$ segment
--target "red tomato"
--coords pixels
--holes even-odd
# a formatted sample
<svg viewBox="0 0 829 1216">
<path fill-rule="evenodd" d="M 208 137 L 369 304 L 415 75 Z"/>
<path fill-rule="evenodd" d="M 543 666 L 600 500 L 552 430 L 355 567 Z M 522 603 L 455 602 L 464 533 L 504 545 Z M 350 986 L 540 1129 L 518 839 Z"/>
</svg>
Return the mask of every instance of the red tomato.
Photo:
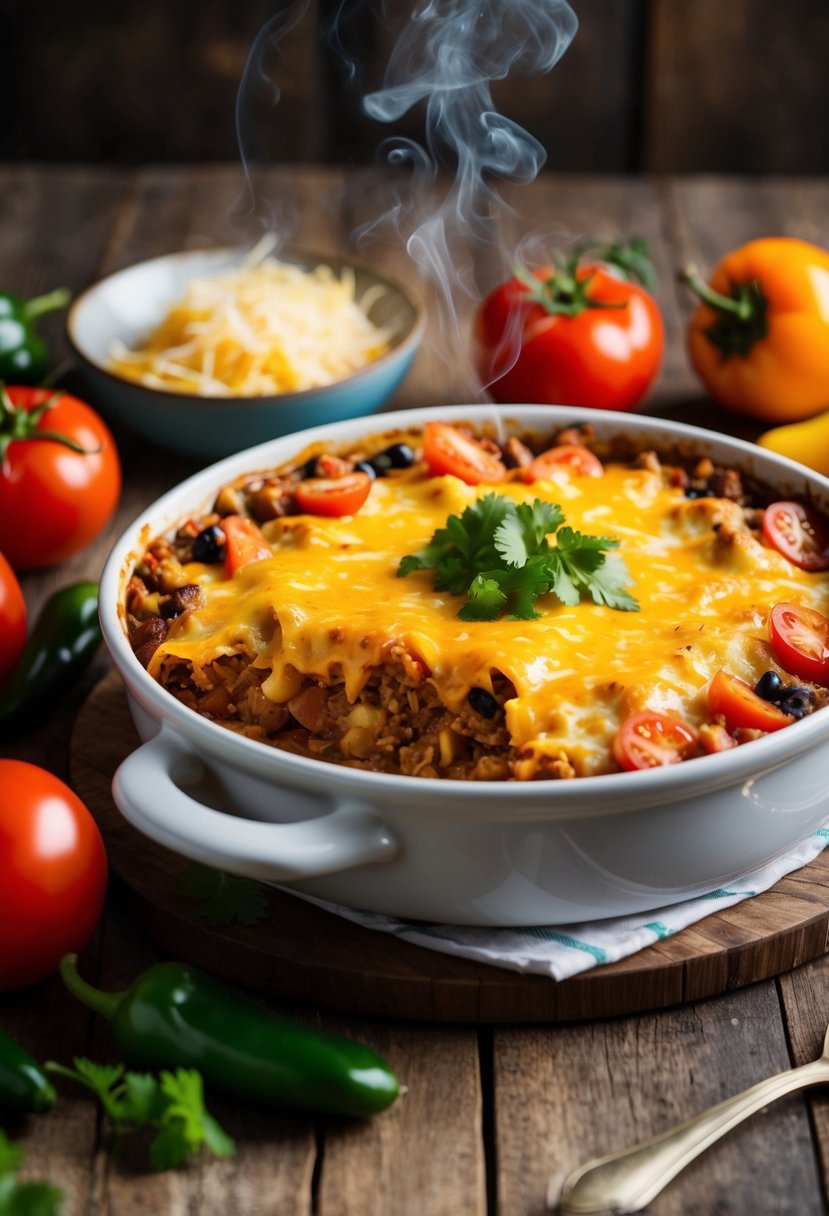
<svg viewBox="0 0 829 1216">
<path fill-rule="evenodd" d="M 2 553 L 0 553 L 0 688 L 4 685 L 19 660 L 26 638 L 26 610 L 24 598 L 17 578 Z"/>
<path fill-rule="evenodd" d="M 229 515 L 220 522 L 226 538 L 225 555 L 225 572 L 231 578 L 239 569 L 253 562 L 272 557 L 273 553 L 261 531 L 254 521 L 248 518 L 236 515 Z"/>
<path fill-rule="evenodd" d="M 103 528 L 117 505 L 121 484 L 120 465 L 114 440 L 102 420 L 90 407 L 74 397 L 42 389 L 11 387 L 4 390 L 8 403 L 0 414 L 0 439 L 9 435 L 10 427 L 28 423 L 30 433 L 43 438 L 13 438 L 8 445 L 5 460 L 0 467 L 0 548 L 15 569 L 28 569 L 58 564 L 86 546 Z M 45 438 L 46 434 L 64 437 L 85 451 L 75 451 L 64 443 Z M 38 417 L 36 411 L 54 397 L 55 403 Z"/>
<path fill-rule="evenodd" d="M 814 610 L 794 603 L 779 603 L 772 609 L 769 619 L 769 631 L 772 647 L 779 663 L 787 671 L 801 679 L 829 687 L 829 618 Z"/>
<path fill-rule="evenodd" d="M 574 316 L 548 311 L 542 286 L 536 294 L 517 277 L 499 286 L 483 303 L 477 317 L 473 337 L 475 360 L 480 377 L 498 403 L 537 403 L 579 405 L 618 410 L 631 409 L 641 401 L 659 371 L 664 344 L 664 325 L 655 301 L 645 289 L 614 276 L 600 266 L 580 267 L 575 276 L 589 302 L 613 307 L 584 307 Z M 549 268 L 535 272 L 540 284 L 556 284 L 556 277 Z"/>
<path fill-rule="evenodd" d="M 333 479 L 323 478 L 310 478 L 296 484 L 294 493 L 297 506 L 303 513 L 329 517 L 339 517 L 355 514 L 367 499 L 371 488 L 372 480 L 368 474 L 358 470 Z"/>
<path fill-rule="evenodd" d="M 32 984 L 54 973 L 64 952 L 82 950 L 98 922 L 106 889 L 107 859 L 98 827 L 80 799 L 57 777 L 34 765 L 14 760 L 0 760 L 0 992 Z"/>
<path fill-rule="evenodd" d="M 713 717 L 722 717 L 729 733 L 741 728 L 755 729 L 768 732 L 775 731 L 790 724 L 794 719 L 755 693 L 749 684 L 737 677 L 718 669 L 710 683 L 708 691 L 708 708 Z"/>
<path fill-rule="evenodd" d="M 450 424 L 441 422 L 428 422 L 424 430 L 423 453 L 430 470 L 437 475 L 453 475 L 469 485 L 486 484 L 498 484 L 506 478 L 506 467 L 501 459 L 474 438 L 464 434 Z"/>
<path fill-rule="evenodd" d="M 676 716 L 648 711 L 642 711 L 630 715 L 623 723 L 614 740 L 613 747 L 614 757 L 623 769 L 630 771 L 676 764 L 696 754 L 698 747 L 697 735 L 694 729 Z"/>
<path fill-rule="evenodd" d="M 781 501 L 772 504 L 765 509 L 762 521 L 762 529 L 765 540 L 793 564 L 810 572 L 821 571 L 829 568 L 829 521 L 820 512 L 796 502 Z"/>
<path fill-rule="evenodd" d="M 600 477 L 605 473 L 602 463 L 588 448 L 578 444 L 560 444 L 539 455 L 532 463 L 521 471 L 522 478 L 527 484 L 554 476 L 557 470 L 566 470 L 577 476 Z"/>
</svg>

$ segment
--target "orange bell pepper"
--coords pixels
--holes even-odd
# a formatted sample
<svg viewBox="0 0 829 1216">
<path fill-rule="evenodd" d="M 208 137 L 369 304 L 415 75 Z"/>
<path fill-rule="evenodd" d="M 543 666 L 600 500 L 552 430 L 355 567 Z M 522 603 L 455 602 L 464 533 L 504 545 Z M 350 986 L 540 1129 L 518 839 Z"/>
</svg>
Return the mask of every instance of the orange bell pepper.
<svg viewBox="0 0 829 1216">
<path fill-rule="evenodd" d="M 719 263 L 706 286 L 692 265 L 679 275 L 701 300 L 691 320 L 688 339 L 690 358 L 711 396 L 728 408 L 767 422 L 795 422 L 829 409 L 829 253 L 817 246 L 792 238 L 757 239 L 730 253 Z"/>
</svg>

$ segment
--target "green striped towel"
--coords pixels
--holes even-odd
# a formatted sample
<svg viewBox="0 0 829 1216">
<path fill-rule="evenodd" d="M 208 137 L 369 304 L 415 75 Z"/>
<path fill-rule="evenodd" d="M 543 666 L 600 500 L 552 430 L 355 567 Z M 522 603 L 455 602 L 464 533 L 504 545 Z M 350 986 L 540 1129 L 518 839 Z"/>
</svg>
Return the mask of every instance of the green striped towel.
<svg viewBox="0 0 829 1216">
<path fill-rule="evenodd" d="M 622 959 L 714 913 L 770 888 L 783 877 L 813 860 L 829 842 L 829 829 L 823 828 L 799 843 L 795 848 L 741 879 L 701 897 L 638 915 L 573 925 L 502 928 L 434 925 L 402 920 L 372 912 L 347 908 L 315 899 L 310 901 L 333 913 L 372 930 L 389 933 L 423 947 L 517 971 L 541 974 L 562 980 L 585 970 Z"/>
</svg>

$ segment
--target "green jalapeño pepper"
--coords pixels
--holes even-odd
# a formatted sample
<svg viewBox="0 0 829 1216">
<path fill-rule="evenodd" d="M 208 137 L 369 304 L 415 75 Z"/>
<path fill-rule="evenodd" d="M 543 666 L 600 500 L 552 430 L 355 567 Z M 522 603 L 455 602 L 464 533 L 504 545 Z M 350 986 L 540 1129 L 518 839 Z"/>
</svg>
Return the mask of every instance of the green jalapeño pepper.
<svg viewBox="0 0 829 1216">
<path fill-rule="evenodd" d="M 68 990 L 82 1002 L 112 1022 L 115 1039 L 127 1063 L 153 1069 L 191 1067 L 200 1070 L 207 1085 L 230 1094 L 278 1106 L 351 1116 L 368 1116 L 389 1107 L 400 1092 L 397 1078 L 380 1056 L 355 1041 L 274 1016 L 205 973 L 177 961 L 153 965 L 124 992 L 108 993 L 91 987 L 78 974 L 75 954 L 63 957 L 59 968 Z"/>
<path fill-rule="evenodd" d="M 51 1108 L 56 1098 L 55 1089 L 37 1063 L 16 1041 L 0 1029 L 0 1109 L 18 1112 L 42 1112 Z"/>
<path fill-rule="evenodd" d="M 98 585 L 93 582 L 81 582 L 59 589 L 46 602 L 27 641 L 20 659 L 0 697 L 0 732 L 23 727 L 48 710 L 52 702 L 70 687 L 92 659 L 101 641 L 101 634 L 98 616 Z"/>
<path fill-rule="evenodd" d="M 42 382 L 49 368 L 49 357 L 45 342 L 34 332 L 34 324 L 39 317 L 51 311 L 66 307 L 70 299 L 70 292 L 65 289 L 57 289 L 49 293 L 29 300 L 25 300 L 9 293 L 0 293 L 0 379 L 13 383 L 36 385 Z"/>
</svg>

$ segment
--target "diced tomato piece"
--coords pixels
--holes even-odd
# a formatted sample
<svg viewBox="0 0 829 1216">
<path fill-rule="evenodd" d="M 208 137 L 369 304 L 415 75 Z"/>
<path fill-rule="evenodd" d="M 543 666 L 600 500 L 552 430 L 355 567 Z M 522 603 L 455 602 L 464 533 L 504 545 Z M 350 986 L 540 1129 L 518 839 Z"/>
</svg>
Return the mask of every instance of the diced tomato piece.
<svg viewBox="0 0 829 1216">
<path fill-rule="evenodd" d="M 623 769 L 631 771 L 675 764 L 698 754 L 698 740 L 696 731 L 676 715 L 642 711 L 630 715 L 623 723 L 614 740 L 613 747 L 614 757 Z"/>
<path fill-rule="evenodd" d="M 522 470 L 522 479 L 528 484 L 539 480 L 553 478 L 558 471 L 565 471 L 576 476 L 601 477 L 605 471 L 601 462 L 586 446 L 578 444 L 559 444 L 538 456 L 530 465 Z"/>
<path fill-rule="evenodd" d="M 829 570 L 829 520 L 818 511 L 797 502 L 781 501 L 772 504 L 765 509 L 762 521 L 763 536 L 769 544 L 795 565 L 809 572 Z"/>
<path fill-rule="evenodd" d="M 432 422 L 425 424 L 423 453 L 430 470 L 437 475 L 452 475 L 470 485 L 487 484 L 498 484 L 505 479 L 507 471 L 502 460 L 477 440 L 461 432 L 454 426 L 441 422 Z"/>
<path fill-rule="evenodd" d="M 756 694 L 748 683 L 719 669 L 710 682 L 708 693 L 708 706 L 713 717 L 722 717 L 728 731 L 733 732 L 741 728 L 746 728 L 769 732 L 778 730 L 790 724 L 794 719 Z"/>
<path fill-rule="evenodd" d="M 817 611 L 795 603 L 785 602 L 774 606 L 769 616 L 769 634 L 773 650 L 778 661 L 785 670 L 802 679 L 829 687 L 829 618 Z"/>
<path fill-rule="evenodd" d="M 220 523 L 226 537 L 225 556 L 225 569 L 228 577 L 232 577 L 239 569 L 253 562 L 272 557 L 272 551 L 261 531 L 254 521 L 248 518 L 236 515 L 228 515 Z"/>
<path fill-rule="evenodd" d="M 322 478 L 311 478 L 297 483 L 294 493 L 296 504 L 300 511 L 307 514 L 330 517 L 339 517 L 355 514 L 367 499 L 371 489 L 372 481 L 368 474 L 361 471 L 356 471 L 334 479 Z"/>
</svg>

